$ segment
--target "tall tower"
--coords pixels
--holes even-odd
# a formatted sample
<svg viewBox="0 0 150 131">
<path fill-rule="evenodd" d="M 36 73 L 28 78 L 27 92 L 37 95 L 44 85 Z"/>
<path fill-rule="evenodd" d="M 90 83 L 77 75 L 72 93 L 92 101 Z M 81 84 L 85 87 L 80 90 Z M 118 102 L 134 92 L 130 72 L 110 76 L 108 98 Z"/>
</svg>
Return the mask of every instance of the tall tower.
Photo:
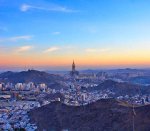
<svg viewBox="0 0 150 131">
<path fill-rule="evenodd" d="M 73 59 L 72 70 L 72 72 L 75 72 L 75 64 Z"/>
<path fill-rule="evenodd" d="M 80 74 L 78 73 L 80 72 L 76 71 L 75 67 L 75 63 L 73 59 L 72 68 L 72 72 L 71 70 L 70 75 L 74 77 L 78 75 Z"/>
</svg>

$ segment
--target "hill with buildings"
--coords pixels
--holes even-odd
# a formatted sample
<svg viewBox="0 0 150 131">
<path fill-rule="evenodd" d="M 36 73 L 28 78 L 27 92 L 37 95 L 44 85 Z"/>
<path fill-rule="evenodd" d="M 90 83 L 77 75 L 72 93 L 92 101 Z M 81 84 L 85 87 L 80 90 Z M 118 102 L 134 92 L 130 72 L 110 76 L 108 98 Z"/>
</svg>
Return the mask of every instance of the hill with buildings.
<svg viewBox="0 0 150 131">
<path fill-rule="evenodd" d="M 29 71 L 13 72 L 10 71 L 6 72 L 0 74 L 0 82 L 6 82 L 17 83 L 21 82 L 19 83 L 34 82 L 36 84 L 40 83 L 44 83 L 49 84 L 62 80 L 63 78 L 58 75 L 55 75 L 40 71 L 34 70 L 27 70 Z"/>
<path fill-rule="evenodd" d="M 150 105 L 143 106 L 139 107 L 135 107 L 133 108 L 132 106 L 125 102 L 119 101 L 112 99 L 102 99 L 100 100 L 95 102 L 84 106 L 68 106 L 59 102 L 54 102 L 52 103 L 30 111 L 31 121 L 36 123 L 38 127 L 39 131 L 44 129 L 48 131 L 58 131 L 62 130 L 75 131 L 113 131 L 111 130 L 120 131 L 132 130 L 141 131 L 148 131 L 150 128 Z"/>
<path fill-rule="evenodd" d="M 133 83 L 146 85 L 150 85 L 150 76 L 138 76 L 136 77 L 130 78 L 129 81 Z"/>
<path fill-rule="evenodd" d="M 97 86 L 93 88 L 89 89 L 92 90 L 103 90 L 110 89 L 108 90 L 112 91 L 116 93 L 119 93 L 121 95 L 126 94 L 130 95 L 131 93 L 133 94 L 140 93 L 141 89 L 140 91 L 140 86 L 138 85 L 131 84 L 124 82 L 118 82 L 111 80 L 107 80 Z"/>
<path fill-rule="evenodd" d="M 148 86 L 146 86 L 135 84 L 130 83 L 126 82 L 118 82 L 111 80 L 107 80 L 97 86 L 90 88 L 89 88 L 86 90 L 92 91 L 105 90 L 109 90 L 115 93 L 116 96 L 124 95 L 128 95 L 132 96 L 138 94 L 149 94 L 150 92 L 150 87 Z"/>
</svg>

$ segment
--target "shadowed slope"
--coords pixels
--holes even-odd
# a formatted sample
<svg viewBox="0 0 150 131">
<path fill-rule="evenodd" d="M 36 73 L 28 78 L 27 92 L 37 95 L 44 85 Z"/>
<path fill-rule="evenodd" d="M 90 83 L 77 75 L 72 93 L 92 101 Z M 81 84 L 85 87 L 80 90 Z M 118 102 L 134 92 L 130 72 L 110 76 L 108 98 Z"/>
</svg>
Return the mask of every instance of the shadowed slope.
<svg viewBox="0 0 150 131">
<path fill-rule="evenodd" d="M 35 109 L 30 112 L 31 118 L 31 120 L 35 122 L 38 126 L 40 130 L 45 129 L 49 131 L 60 131 L 63 129 L 67 129 L 70 131 L 113 131 L 111 130 L 120 131 L 128 131 L 132 130 L 133 117 L 133 113 L 132 106 L 126 103 L 114 100 L 115 99 L 103 99 L 94 103 L 84 106 L 77 107 L 69 106 L 63 104 L 59 102 L 55 102 L 40 108 Z M 136 131 L 148 131 L 150 128 L 150 106 L 148 105 L 146 106 L 140 107 L 136 107 L 135 110 L 136 114 L 135 119 L 135 127 Z"/>
</svg>

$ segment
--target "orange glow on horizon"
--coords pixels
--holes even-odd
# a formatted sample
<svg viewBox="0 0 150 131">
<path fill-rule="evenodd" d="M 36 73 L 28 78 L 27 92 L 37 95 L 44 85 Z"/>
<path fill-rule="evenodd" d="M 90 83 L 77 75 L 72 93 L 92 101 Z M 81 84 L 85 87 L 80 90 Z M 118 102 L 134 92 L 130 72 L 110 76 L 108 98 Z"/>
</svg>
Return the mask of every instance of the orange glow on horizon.
<svg viewBox="0 0 150 131">
<path fill-rule="evenodd" d="M 36 54 L 38 55 L 4 55 L 0 57 L 0 65 L 3 66 L 18 66 L 22 67 L 29 66 L 51 66 L 70 66 L 72 62 L 73 58 L 74 59 L 77 66 L 80 67 L 88 66 L 95 67 L 110 67 L 114 66 L 118 67 L 125 66 L 131 67 L 129 66 L 149 66 L 150 64 L 150 58 L 149 56 L 131 55 L 130 54 L 126 55 L 110 54 L 96 55 L 97 54 L 89 55 L 91 54 L 83 55 L 75 55 L 77 56 L 70 55 L 66 56 L 64 55 L 56 56 L 40 55 Z"/>
</svg>

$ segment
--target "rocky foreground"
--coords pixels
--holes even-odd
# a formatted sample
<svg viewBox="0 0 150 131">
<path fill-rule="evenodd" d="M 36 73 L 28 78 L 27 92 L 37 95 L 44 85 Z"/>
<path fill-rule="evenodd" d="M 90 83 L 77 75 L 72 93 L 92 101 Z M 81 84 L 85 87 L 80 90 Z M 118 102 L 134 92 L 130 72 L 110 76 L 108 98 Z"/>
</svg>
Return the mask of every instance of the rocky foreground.
<svg viewBox="0 0 150 131">
<path fill-rule="evenodd" d="M 147 105 L 133 108 L 132 105 L 130 105 L 124 102 L 115 100 L 113 99 L 102 99 L 98 101 L 84 106 L 80 106 L 76 107 L 72 106 L 68 106 L 59 102 L 54 102 L 52 103 L 36 109 L 31 110 L 31 112 L 29 113 L 31 117 L 31 121 L 37 124 L 38 128 L 39 131 L 43 131 L 44 128 L 47 131 L 60 131 L 64 130 L 69 131 L 134 131 L 132 130 L 141 131 L 149 131 L 150 129 L 150 105 Z"/>
</svg>

